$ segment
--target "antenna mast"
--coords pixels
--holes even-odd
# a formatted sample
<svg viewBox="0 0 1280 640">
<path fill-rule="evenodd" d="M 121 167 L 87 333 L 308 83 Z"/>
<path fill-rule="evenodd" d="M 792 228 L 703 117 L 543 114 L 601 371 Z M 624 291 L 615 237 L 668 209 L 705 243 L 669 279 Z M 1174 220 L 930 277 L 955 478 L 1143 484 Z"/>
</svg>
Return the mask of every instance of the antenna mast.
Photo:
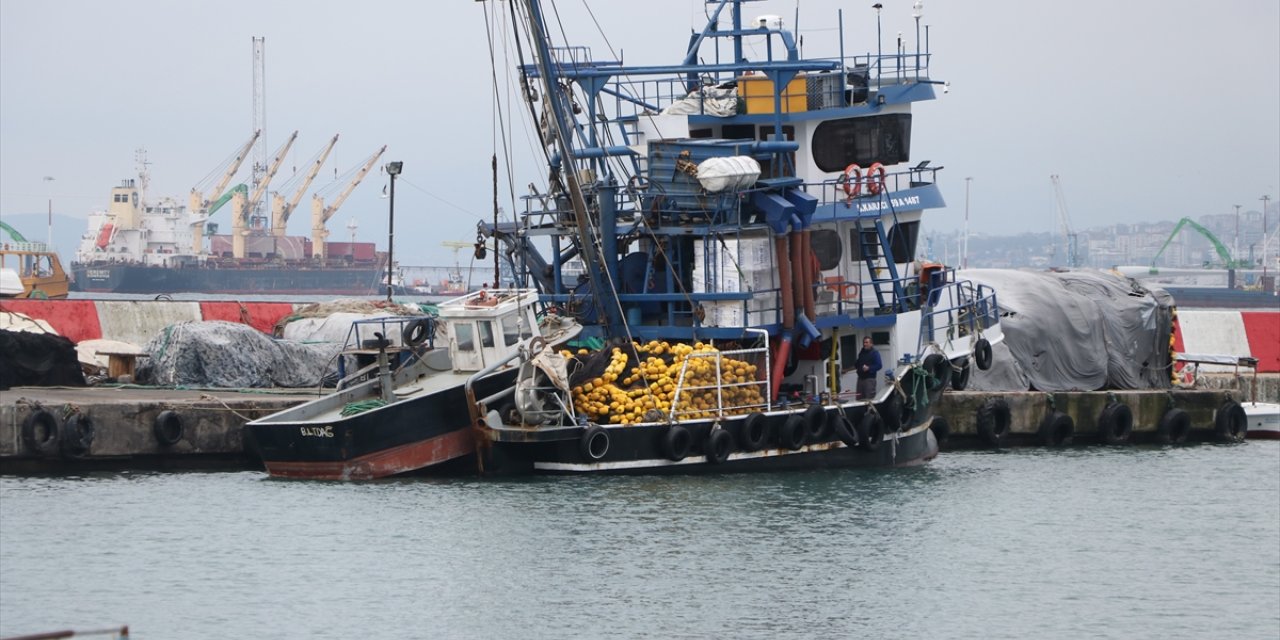
<svg viewBox="0 0 1280 640">
<path fill-rule="evenodd" d="M 260 138 L 256 144 L 252 169 L 252 180 L 253 190 L 257 189 L 267 170 L 267 139 L 265 123 L 265 37 L 255 37 L 251 38 L 253 43 L 253 85 L 252 89 L 253 109 L 253 131 L 261 132 Z M 258 227 L 262 217 L 258 210 L 259 206 L 255 205 L 254 210 L 249 212 L 252 227 Z"/>
</svg>

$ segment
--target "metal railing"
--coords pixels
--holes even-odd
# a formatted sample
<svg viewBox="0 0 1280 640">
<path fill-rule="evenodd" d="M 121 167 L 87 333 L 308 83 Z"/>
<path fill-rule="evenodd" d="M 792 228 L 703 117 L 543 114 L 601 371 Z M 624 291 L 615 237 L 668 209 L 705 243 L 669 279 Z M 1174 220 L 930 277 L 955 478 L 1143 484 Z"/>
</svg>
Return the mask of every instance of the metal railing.
<svg viewBox="0 0 1280 640">
<path fill-rule="evenodd" d="M 771 372 L 768 363 L 769 345 L 768 332 L 757 329 L 746 329 L 747 333 L 758 335 L 762 346 L 720 351 L 695 351 L 684 358 L 671 399 L 668 420 L 674 422 L 685 416 L 707 412 L 711 407 L 681 410 L 679 404 L 682 396 L 700 393 L 704 401 L 714 390 L 715 400 L 714 413 L 718 420 L 727 415 L 740 415 L 756 410 L 767 411 L 769 407 L 769 392 L 771 388 Z M 764 379 L 752 378 L 743 381 L 725 382 L 724 359 L 749 358 L 748 364 L 758 367 L 764 366 Z M 713 381 L 703 384 L 688 384 L 690 366 L 697 360 L 713 360 L 715 376 Z M 753 387 L 760 387 L 759 402 L 725 403 L 726 393 L 738 389 L 746 390 Z"/>
</svg>

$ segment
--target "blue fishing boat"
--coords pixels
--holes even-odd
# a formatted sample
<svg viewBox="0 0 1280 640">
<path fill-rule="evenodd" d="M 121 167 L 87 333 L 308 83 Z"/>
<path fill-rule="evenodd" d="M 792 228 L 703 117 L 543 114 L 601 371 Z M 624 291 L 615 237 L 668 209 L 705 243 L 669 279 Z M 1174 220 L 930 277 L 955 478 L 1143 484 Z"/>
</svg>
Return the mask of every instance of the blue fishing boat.
<svg viewBox="0 0 1280 640">
<path fill-rule="evenodd" d="M 917 258 L 924 211 L 945 206 L 937 183 L 942 168 L 911 155 L 912 104 L 932 99 L 945 83 L 929 75 L 933 55 L 925 42 L 852 55 L 842 42 L 845 16 L 833 15 L 821 34 L 840 34 L 832 43 L 806 42 L 805 53 L 826 49 L 822 57 L 802 56 L 797 37 L 777 15 L 745 16 L 743 0 L 708 0 L 706 23 L 672 65 L 636 66 L 594 56 L 589 48 L 553 40 L 543 0 L 487 4 L 527 29 L 517 30 L 523 110 L 538 120 L 549 168 L 543 188 L 531 184 L 516 221 L 478 225 L 479 242 L 495 245 L 518 286 L 535 289 L 544 308 L 571 317 L 584 328 L 569 349 L 541 349 L 520 363 L 514 386 L 476 397 L 471 409 L 479 442 L 477 466 L 486 473 L 653 473 L 918 464 L 934 457 L 945 420 L 932 411 L 945 388 L 964 388 L 971 366 L 990 367 L 991 345 L 1002 340 L 995 291 L 960 278 L 954 269 Z M 884 365 L 868 385 L 863 364 L 874 359 Z M 876 356 L 859 355 L 865 339 Z"/>
</svg>

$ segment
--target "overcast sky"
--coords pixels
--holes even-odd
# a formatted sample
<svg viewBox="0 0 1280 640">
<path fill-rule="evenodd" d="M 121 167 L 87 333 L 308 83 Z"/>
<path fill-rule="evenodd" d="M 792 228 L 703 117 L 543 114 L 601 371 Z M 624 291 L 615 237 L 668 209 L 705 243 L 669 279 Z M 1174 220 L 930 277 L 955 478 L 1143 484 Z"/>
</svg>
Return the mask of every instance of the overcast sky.
<svg viewBox="0 0 1280 640">
<path fill-rule="evenodd" d="M 312 192 L 389 144 L 381 163 L 405 161 L 396 196 L 396 254 L 403 264 L 446 264 L 454 259 L 441 240 L 471 240 L 477 218 L 491 216 L 495 123 L 484 10 L 495 5 L 465 0 L 384 3 L 130 0 L 0 0 L 0 214 L 42 212 L 51 196 L 55 212 L 80 218 L 106 206 L 109 188 L 135 175 L 134 149 L 146 148 L 152 174 L 152 195 L 185 196 L 249 137 L 252 127 L 252 36 L 265 36 L 267 150 L 270 155 L 295 128 L 301 134 L 276 184 L 305 164 L 336 132 L 342 137 Z M 967 176 L 972 231 L 995 233 L 1050 230 L 1054 208 L 1050 174 L 1060 175 L 1073 227 L 1135 222 L 1260 209 L 1260 196 L 1280 197 L 1280 4 L 1272 0 L 1154 0 L 1042 2 L 926 0 L 922 25 L 929 25 L 934 79 L 951 81 L 950 93 L 916 107 L 911 158 L 946 167 L 938 176 L 949 207 L 926 216 L 929 229 L 954 230 L 963 224 Z M 590 5 L 610 45 L 623 51 L 628 64 L 676 64 L 691 27 L 701 27 L 702 4 L 696 0 L 608 1 Z M 747 4 L 747 15 L 780 14 L 793 27 L 798 4 L 806 54 L 835 55 L 836 9 L 843 8 L 847 54 L 876 51 L 876 19 L 869 2 L 771 1 Z M 387 201 L 379 196 L 386 177 L 372 172 L 331 221 L 335 240 L 347 238 L 347 220 L 358 219 L 360 239 L 385 244 Z M 600 58 L 608 52 L 581 0 L 560 3 L 563 26 Z M 915 51 L 910 0 L 881 0 L 884 50 L 892 50 L 899 31 Z M 521 120 L 512 132 L 517 186 L 545 180 Z M 310 206 L 305 199 L 290 225 L 290 233 L 307 233 Z"/>
</svg>

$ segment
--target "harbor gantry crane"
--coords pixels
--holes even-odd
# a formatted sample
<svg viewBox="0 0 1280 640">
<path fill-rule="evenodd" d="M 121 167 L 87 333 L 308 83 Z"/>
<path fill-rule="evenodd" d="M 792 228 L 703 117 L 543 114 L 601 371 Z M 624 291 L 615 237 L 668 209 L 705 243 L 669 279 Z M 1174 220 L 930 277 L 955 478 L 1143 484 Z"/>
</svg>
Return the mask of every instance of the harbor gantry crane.
<svg viewBox="0 0 1280 640">
<path fill-rule="evenodd" d="M 320 170 L 339 138 L 336 133 L 331 140 L 314 159 L 302 182 L 292 197 L 287 202 L 279 192 L 273 193 L 271 210 L 272 220 L 271 227 L 273 235 L 277 237 L 285 237 L 287 225 L 290 216 Z"/>
<path fill-rule="evenodd" d="M 1081 266 L 1078 254 L 1078 235 L 1072 229 L 1064 195 L 1058 174 L 1052 174 L 1051 180 L 1054 187 L 1056 208 L 1058 221 L 1061 225 L 1065 241 L 1067 245 L 1067 252 L 1066 259 L 1068 268 L 1077 268 Z M 1051 250 L 1056 254 L 1057 248 L 1055 241 Z"/>
<path fill-rule="evenodd" d="M 257 185 L 252 194 L 246 197 L 243 193 L 237 193 L 233 198 L 233 216 L 232 249 L 234 258 L 241 259 L 245 257 L 245 240 L 251 230 L 250 219 L 252 212 L 256 209 L 270 182 L 278 170 L 291 147 L 298 135 L 296 129 L 277 152 L 275 158 L 266 173 Z"/>
<path fill-rule="evenodd" d="M 326 241 L 329 232 L 326 227 L 328 220 L 332 217 L 385 151 L 385 144 L 364 163 L 341 193 L 326 207 L 323 199 L 318 193 L 313 195 L 312 206 L 312 257 L 321 261 L 326 260 L 328 255 Z"/>
<path fill-rule="evenodd" d="M 193 240 L 192 252 L 198 255 L 203 253 L 203 241 L 205 224 L 210 216 L 232 195 L 223 193 L 248 155 L 251 148 L 261 135 L 261 130 L 256 130 L 246 143 L 242 145 L 230 160 L 223 162 L 227 167 L 218 183 L 209 193 L 209 198 L 206 200 L 199 184 L 191 190 L 188 211 L 195 217 L 191 223 Z M 237 187 L 237 191 L 247 191 L 242 185 Z"/>
</svg>

